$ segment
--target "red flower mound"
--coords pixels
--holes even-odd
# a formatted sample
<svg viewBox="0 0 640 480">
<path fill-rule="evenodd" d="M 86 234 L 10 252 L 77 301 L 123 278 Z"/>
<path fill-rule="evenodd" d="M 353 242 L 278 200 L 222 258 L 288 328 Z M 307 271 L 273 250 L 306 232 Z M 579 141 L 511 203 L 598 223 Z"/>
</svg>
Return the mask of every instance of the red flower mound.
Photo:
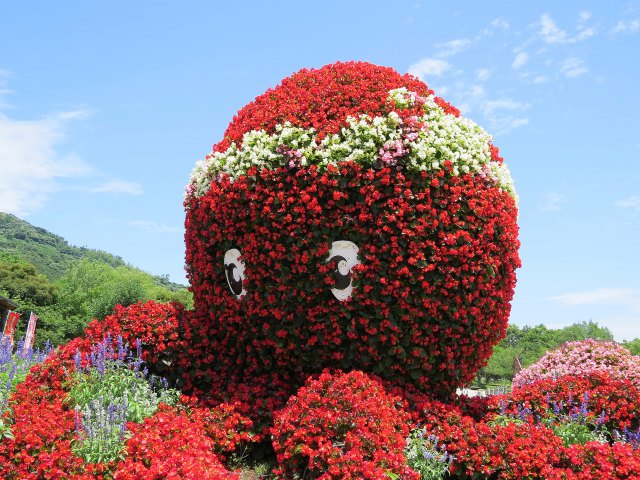
<svg viewBox="0 0 640 480">
<path fill-rule="evenodd" d="M 140 302 L 126 307 L 116 305 L 112 314 L 101 321 L 95 320 L 90 323 L 85 332 L 85 339 L 91 343 L 97 343 L 101 341 L 109 334 L 112 338 L 120 334 L 135 350 L 135 342 L 138 338 L 142 343 L 143 359 L 154 366 L 162 363 L 166 366 L 170 365 L 175 355 L 175 351 L 180 349 L 182 342 L 181 334 L 184 324 L 182 320 L 185 315 L 183 306 L 177 303 L 157 303 L 151 300 L 145 303 Z"/>
<path fill-rule="evenodd" d="M 325 370 L 317 380 L 311 380 L 291 398 L 284 409 L 274 415 L 274 425 L 272 430 L 273 444 L 280 466 L 275 473 L 291 479 L 296 473 L 307 471 L 308 478 L 329 479 L 375 479 L 388 478 L 390 473 L 397 474 L 399 478 L 418 479 L 419 475 L 407 467 L 403 451 L 409 431 L 409 416 L 395 407 L 399 399 L 388 395 L 378 381 L 359 371 L 332 374 Z"/>
<path fill-rule="evenodd" d="M 472 380 L 506 330 L 519 259 L 516 200 L 484 175 L 457 172 L 451 162 L 445 161 L 442 169 L 432 174 L 392 168 L 373 169 L 350 161 L 322 170 L 313 165 L 306 168 L 249 169 L 247 174 L 232 179 L 222 174 L 202 196 L 189 196 L 186 201 L 186 258 L 197 318 L 204 325 L 192 328 L 197 342 L 188 346 L 202 359 L 195 364 L 188 382 L 199 391 L 245 402 L 266 404 L 275 394 L 267 385 L 275 377 L 278 399 L 287 399 L 309 376 L 326 368 L 357 369 L 446 398 L 459 386 Z M 430 94 L 428 87 L 415 78 L 365 63 L 348 63 L 299 72 L 240 111 L 215 150 L 224 150 L 229 141 L 239 142 L 246 131 L 259 128 L 270 131 L 286 120 L 299 127 L 313 127 L 321 133 L 335 132 L 345 124 L 347 116 L 363 113 L 378 115 L 396 109 L 388 99 L 390 88 L 405 87 L 422 95 Z M 339 261 L 326 262 L 333 242 L 343 239 L 357 245 L 360 263 L 349 271 L 353 284 L 352 298 L 342 302 L 331 294 Z M 239 289 L 247 292 L 239 299 L 228 281 L 224 254 L 237 249 L 246 268 Z M 243 400 L 235 395 L 241 387 L 248 393 Z M 401 111 L 402 115 L 414 114 L 410 107 Z"/>
<path fill-rule="evenodd" d="M 595 442 L 590 442 L 585 445 L 572 445 L 562 450 L 562 461 L 555 476 L 548 478 L 567 480 L 592 480 L 615 479 L 640 479 L 640 454 L 630 445 L 625 443 L 617 442 L 612 445 Z"/>
<path fill-rule="evenodd" d="M 129 424 L 133 437 L 127 441 L 127 459 L 118 465 L 114 478 L 120 480 L 155 479 L 153 480 L 174 479 L 208 480 L 239 479 L 239 475 L 226 470 L 213 450 L 215 445 L 207 435 L 203 424 L 190 419 L 186 413 L 165 406 L 160 411 L 140 424 Z"/>
<path fill-rule="evenodd" d="M 19 384 L 9 400 L 11 411 L 5 412 L 5 418 L 11 417 L 13 438 L 0 440 L 0 478 L 9 480 L 47 478 L 57 479 L 66 478 L 82 478 L 83 473 L 87 473 L 87 478 L 94 478 L 88 473 L 99 471 L 100 466 L 89 466 L 85 468 L 84 461 L 73 453 L 71 447 L 74 436 L 74 414 L 63 401 L 66 395 L 63 384 L 67 379 L 67 373 L 72 367 L 73 363 L 71 359 L 76 348 L 82 341 L 76 339 L 51 356 L 44 364 L 34 366 L 24 382 Z"/>
</svg>

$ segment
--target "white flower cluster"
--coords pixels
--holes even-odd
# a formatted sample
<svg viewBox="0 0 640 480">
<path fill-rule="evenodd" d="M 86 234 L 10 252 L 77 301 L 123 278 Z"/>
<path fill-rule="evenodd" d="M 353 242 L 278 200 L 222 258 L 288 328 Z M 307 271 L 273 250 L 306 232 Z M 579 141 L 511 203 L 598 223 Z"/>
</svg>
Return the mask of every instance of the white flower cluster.
<svg viewBox="0 0 640 480">
<path fill-rule="evenodd" d="M 207 191 L 211 182 L 226 174 L 233 178 L 243 175 L 252 167 L 273 169 L 281 166 L 302 167 L 314 164 L 322 168 L 349 160 L 364 165 L 373 166 L 385 148 L 400 143 L 403 149 L 404 168 L 410 171 L 425 171 L 430 172 L 442 169 L 445 161 L 452 162 L 454 175 L 473 173 L 489 177 L 501 188 L 517 199 L 512 179 L 506 166 L 492 160 L 489 146 L 491 136 L 471 120 L 446 113 L 436 102 L 432 95 L 424 98 L 404 88 L 390 90 L 389 101 L 394 102 L 397 108 L 407 108 L 419 102 L 423 108 L 424 114 L 414 118 L 407 125 L 395 111 L 384 117 L 372 117 L 364 114 L 358 118 L 348 117 L 346 126 L 337 134 L 328 135 L 319 141 L 315 130 L 295 127 L 288 123 L 276 126 L 275 133 L 270 135 L 262 130 L 245 132 L 240 148 L 235 142 L 224 152 L 214 152 L 196 164 L 186 191 L 187 196 L 201 196 Z"/>
</svg>

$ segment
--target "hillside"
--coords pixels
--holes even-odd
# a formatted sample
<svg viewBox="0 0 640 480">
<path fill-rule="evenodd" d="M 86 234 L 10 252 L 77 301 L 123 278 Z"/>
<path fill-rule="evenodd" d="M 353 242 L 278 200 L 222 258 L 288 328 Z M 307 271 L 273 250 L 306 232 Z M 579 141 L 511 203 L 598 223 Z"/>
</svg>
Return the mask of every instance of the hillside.
<svg viewBox="0 0 640 480">
<path fill-rule="evenodd" d="M 18 218 L 14 215 L 0 212 L 0 252 L 7 254 L 15 254 L 36 266 L 38 270 L 51 279 L 60 278 L 73 262 L 82 259 L 97 261 L 116 267 L 126 265 L 122 258 L 103 251 L 69 245 L 65 239 L 42 228 L 34 226 L 27 222 Z"/>
<path fill-rule="evenodd" d="M 45 275 L 51 280 L 59 279 L 74 262 L 82 259 L 103 263 L 112 267 L 127 266 L 126 262 L 120 257 L 104 251 L 70 245 L 65 239 L 42 228 L 33 225 L 11 214 L 0 212 L 0 254 L 9 255 L 14 254 L 35 266 L 39 272 Z M 184 285 L 173 283 L 163 276 L 153 276 L 156 284 L 172 291 L 183 289 Z"/>
</svg>

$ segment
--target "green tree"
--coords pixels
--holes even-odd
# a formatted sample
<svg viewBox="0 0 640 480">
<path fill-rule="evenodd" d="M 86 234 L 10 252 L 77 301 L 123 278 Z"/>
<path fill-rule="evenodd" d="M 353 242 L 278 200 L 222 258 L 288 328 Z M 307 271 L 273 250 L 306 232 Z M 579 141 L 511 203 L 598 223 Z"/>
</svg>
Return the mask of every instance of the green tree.
<svg viewBox="0 0 640 480">
<path fill-rule="evenodd" d="M 590 338 L 604 340 L 613 340 L 613 336 L 610 330 L 605 327 L 600 327 L 597 323 L 590 320 L 577 323 L 571 325 L 555 331 L 556 342 L 558 346 L 568 341 L 573 341 L 589 339 Z"/>
<path fill-rule="evenodd" d="M 625 348 L 629 349 L 632 354 L 635 355 L 640 355 L 640 338 L 636 338 L 630 341 L 626 341 L 622 342 L 622 344 Z"/>
<path fill-rule="evenodd" d="M 0 290 L 4 296 L 8 297 L 20 304 L 23 310 L 32 307 L 51 305 L 56 302 L 57 294 L 55 286 L 50 283 L 47 277 L 37 272 L 36 267 L 29 263 L 23 261 L 11 262 L 0 261 Z"/>
<path fill-rule="evenodd" d="M 47 339 L 53 341 L 58 340 L 58 332 L 65 321 L 56 315 L 55 306 L 59 298 L 59 293 L 55 285 L 50 282 L 47 277 L 38 272 L 35 266 L 21 259 L 17 256 L 10 256 L 4 255 L 4 261 L 0 261 L 0 294 L 11 299 L 20 305 L 18 311 L 22 316 L 18 323 L 15 336 L 19 338 L 24 335 L 31 310 L 40 317 L 37 324 L 35 344 L 40 347 Z"/>
</svg>

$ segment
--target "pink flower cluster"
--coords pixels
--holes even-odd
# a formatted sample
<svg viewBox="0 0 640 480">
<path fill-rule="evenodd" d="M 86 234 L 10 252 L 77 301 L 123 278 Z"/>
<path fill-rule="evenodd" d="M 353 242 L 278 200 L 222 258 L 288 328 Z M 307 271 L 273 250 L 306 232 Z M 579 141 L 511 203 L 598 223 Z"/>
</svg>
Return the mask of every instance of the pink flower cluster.
<svg viewBox="0 0 640 480">
<path fill-rule="evenodd" d="M 628 380 L 636 386 L 640 387 L 640 357 L 633 355 L 625 348 L 614 342 L 587 339 L 582 341 L 567 342 L 557 349 L 546 353 L 540 360 L 520 372 L 515 376 L 513 381 L 516 386 L 530 383 L 543 378 L 555 378 L 566 375 L 586 375 L 594 371 L 607 372 L 613 379 Z"/>
</svg>

